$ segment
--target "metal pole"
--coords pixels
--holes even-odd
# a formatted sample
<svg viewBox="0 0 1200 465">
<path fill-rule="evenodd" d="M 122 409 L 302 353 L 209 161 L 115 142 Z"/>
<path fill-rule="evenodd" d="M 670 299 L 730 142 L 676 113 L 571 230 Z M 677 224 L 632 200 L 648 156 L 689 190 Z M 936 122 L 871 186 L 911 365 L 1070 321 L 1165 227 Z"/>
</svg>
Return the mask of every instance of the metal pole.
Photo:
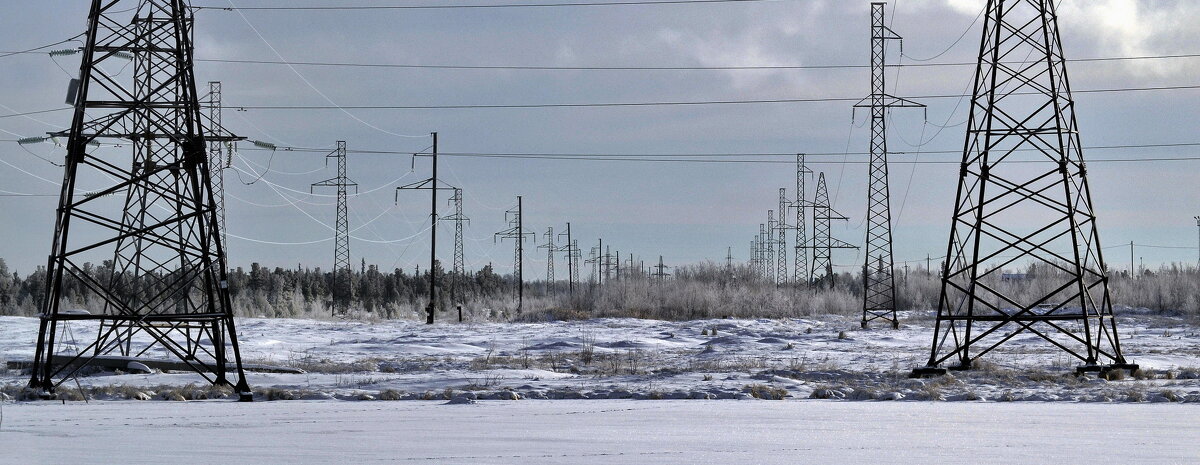
<svg viewBox="0 0 1200 465">
<path fill-rule="evenodd" d="M 569 280 L 569 292 L 572 297 L 574 296 L 574 288 L 576 276 L 574 270 L 576 270 L 575 254 L 575 250 L 572 239 L 570 221 L 566 223 L 567 230 L 567 238 L 568 264 L 569 268 L 568 272 Z"/>
<path fill-rule="evenodd" d="M 437 211 L 437 189 L 438 177 L 437 173 L 438 165 L 438 132 L 432 132 L 432 158 L 433 164 L 432 168 L 431 199 L 431 232 L 430 265 L 429 267 L 430 279 L 429 302 L 427 310 L 427 324 L 433 324 L 436 305 L 436 288 L 437 290 L 436 263 Z"/>
<path fill-rule="evenodd" d="M 523 234 L 523 201 L 522 196 L 518 196 L 517 230 L 519 235 L 517 241 L 518 255 L 518 268 L 517 272 L 518 282 L 518 304 L 517 313 L 520 314 L 523 308 L 523 237 L 519 234 Z"/>
</svg>

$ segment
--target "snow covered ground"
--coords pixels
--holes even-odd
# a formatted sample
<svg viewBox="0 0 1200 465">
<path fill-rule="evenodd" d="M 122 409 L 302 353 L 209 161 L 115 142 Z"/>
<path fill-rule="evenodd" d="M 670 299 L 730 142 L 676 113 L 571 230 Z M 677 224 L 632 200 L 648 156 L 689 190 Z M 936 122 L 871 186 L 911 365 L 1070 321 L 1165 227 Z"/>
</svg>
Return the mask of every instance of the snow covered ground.
<svg viewBox="0 0 1200 465">
<path fill-rule="evenodd" d="M 410 321 L 361 322 L 276 319 L 240 319 L 237 327 L 245 361 L 303 368 L 304 374 L 250 373 L 247 377 L 261 399 L 439 399 L 465 396 L 486 399 L 640 399 L 821 398 L 855 400 L 986 400 L 1138 402 L 1171 401 L 1200 403 L 1200 328 L 1178 318 L 1149 315 L 1128 315 L 1120 320 L 1125 356 L 1145 369 L 1145 379 L 1106 380 L 1073 376 L 1076 363 L 1032 335 L 1021 335 L 987 358 L 987 368 L 935 379 L 915 380 L 906 378 L 911 368 L 924 364 L 931 335 L 930 320 L 906 315 L 901 329 L 859 329 L 857 319 L 836 316 L 782 320 L 709 320 L 678 322 L 620 319 L 525 324 L 507 323 L 426 325 Z M 223 394 L 181 386 L 205 384 L 198 375 L 185 373 L 121 374 L 103 373 L 78 378 L 60 389 L 68 400 L 82 388 L 93 399 L 190 399 Z M 0 317 L 0 360 L 31 359 L 37 329 L 36 318 Z M 0 373 L 0 388 L 12 397 L 28 380 L 18 369 Z M 94 335 L 95 328 L 72 322 L 70 335 L 81 340 Z"/>
<path fill-rule="evenodd" d="M 20 403 L 3 405 L 4 419 L 0 429 L 0 462 L 32 464 L 97 463 L 150 464 L 179 463 L 267 464 L 382 463 L 481 464 L 700 464 L 891 463 L 1188 463 L 1200 462 L 1198 405 L 1159 404 L 854 402 L 666 401 L 599 400 L 595 401 L 484 401 L 471 405 L 446 405 L 442 402 L 347 402 L 313 401 L 238 403 L 225 401 L 169 402 Z"/>
</svg>

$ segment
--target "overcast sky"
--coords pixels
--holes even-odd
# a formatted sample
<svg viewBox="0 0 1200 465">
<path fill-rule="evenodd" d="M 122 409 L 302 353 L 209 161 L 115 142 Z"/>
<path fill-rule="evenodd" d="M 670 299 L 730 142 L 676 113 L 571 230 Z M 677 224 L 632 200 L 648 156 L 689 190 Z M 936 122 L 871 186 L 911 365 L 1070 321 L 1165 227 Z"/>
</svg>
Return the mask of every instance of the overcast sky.
<svg viewBox="0 0 1200 465">
<path fill-rule="evenodd" d="M 389 110 L 234 110 L 236 106 L 315 105 L 450 105 L 742 100 L 865 96 L 870 88 L 866 69 L 642 71 L 478 70 L 345 68 L 197 62 L 197 81 L 223 81 L 226 127 L 239 135 L 284 146 L 331 147 L 339 139 L 360 150 L 419 151 L 429 146 L 428 138 L 400 137 L 439 131 L 442 152 L 635 154 L 864 152 L 869 139 L 863 112 L 852 122 L 851 102 L 581 108 Z M 197 58 L 451 65 L 645 66 L 713 66 L 867 64 L 869 57 L 869 1 L 782 0 L 756 3 L 548 8 L 336 11 L 200 11 L 196 18 Z M 494 262 L 500 272 L 511 270 L 511 244 L 493 244 L 493 233 L 504 228 L 504 212 L 523 194 L 527 227 L 540 236 L 527 246 L 527 276 L 544 277 L 545 252 L 536 248 L 549 225 L 560 231 L 568 220 L 584 252 L 600 238 L 624 254 L 632 252 L 650 263 L 662 254 L 668 265 L 723 259 L 728 245 L 737 260 L 746 260 L 750 241 L 784 186 L 791 198 L 795 171 L 791 164 L 665 163 L 443 157 L 443 180 L 466 190 L 468 268 Z M 321 153 L 241 151 L 226 179 L 229 233 L 230 265 L 331 266 L 334 206 L 328 190 L 307 196 L 308 185 L 335 175 Z M 1089 164 L 1102 241 L 1106 248 L 1127 242 L 1195 247 L 1199 161 Z M 352 257 L 384 268 L 426 266 L 428 193 L 402 192 L 397 204 L 391 187 L 429 177 L 429 159 L 397 155 L 351 154 L 349 172 L 364 194 L 351 198 Z M 1198 53 L 1200 4 L 1188 1 L 1066 0 L 1059 9 L 1067 58 Z M 1195 116 L 1200 90 L 1078 94 L 1076 98 L 1083 142 L 1088 146 L 1200 142 Z M 893 155 L 891 185 L 897 261 L 944 255 L 957 172 L 953 165 L 909 164 L 914 155 Z M 889 50 L 891 63 L 973 61 L 979 45 L 981 0 L 902 0 L 888 4 L 890 22 L 905 43 Z M 0 114 L 62 107 L 67 81 L 78 69 L 78 58 L 30 54 L 0 58 Z M 16 51 L 58 41 L 84 31 L 88 1 L 23 1 L 0 2 L 0 50 Z M 0 197 L 0 255 L 22 273 L 44 263 L 49 248 L 57 197 Z M 1074 89 L 1195 85 L 1200 58 L 1072 63 L 1070 71 Z M 962 150 L 966 103 L 953 99 L 928 99 L 928 111 L 898 110 L 892 115 L 891 149 L 905 153 L 923 137 L 922 151 Z M 813 170 L 826 172 L 836 208 L 851 218 L 835 228 L 835 236 L 852 243 L 864 242 L 866 156 L 811 156 Z M 46 143 L 23 147 L 0 142 L 0 191 L 54 195 L 61 170 L 27 153 L 60 160 L 64 152 Z M 904 68 L 888 74 L 890 93 L 902 96 L 959 94 L 970 85 L 972 66 Z M 69 125 L 69 111 L 24 118 L 0 118 L 1 139 L 38 135 Z M 1087 159 L 1200 156 L 1196 147 L 1088 151 Z M 1148 264 L 1196 260 L 1196 249 L 1137 249 Z M 194 5 L 243 6 L 339 3 L 327 0 L 262 2 L 205 0 Z M 439 253 L 449 262 L 453 227 L 446 223 L 439 234 Z M 1128 268 L 1129 249 L 1105 251 L 1112 268 Z M 858 267 L 862 259 L 853 251 L 837 251 L 834 263 Z M 958 160 L 961 154 L 925 154 L 919 160 Z M 286 243 L 318 242 L 305 245 L 267 245 L 249 240 Z M 262 182 L 249 184 L 269 164 Z M 791 161 L 791 156 L 753 158 Z"/>
</svg>

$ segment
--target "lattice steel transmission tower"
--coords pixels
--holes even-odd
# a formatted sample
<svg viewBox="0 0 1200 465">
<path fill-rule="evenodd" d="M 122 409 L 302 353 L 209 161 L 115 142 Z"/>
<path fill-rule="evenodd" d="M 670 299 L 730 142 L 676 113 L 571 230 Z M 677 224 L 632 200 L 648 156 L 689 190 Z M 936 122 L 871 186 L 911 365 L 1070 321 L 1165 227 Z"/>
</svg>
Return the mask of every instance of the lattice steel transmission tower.
<svg viewBox="0 0 1200 465">
<path fill-rule="evenodd" d="M 227 282 L 225 249 L 219 230 L 206 142 L 237 140 L 215 128 L 205 128 L 193 68 L 193 15 L 182 0 L 91 1 L 77 87 L 73 96 L 74 112 L 68 136 L 67 153 L 40 314 L 40 323 L 29 388 L 35 394 L 50 398 L 60 384 L 88 366 L 126 364 L 129 358 L 160 352 L 169 353 L 214 385 L 231 385 L 226 373 L 236 372 L 235 388 L 242 401 L 253 400 L 242 367 Z M 99 321 L 96 340 L 81 342 L 72 353 L 60 353 L 64 327 L 69 321 Z M 100 308 L 63 311 L 65 287 L 72 283 L 89 290 Z M 97 139 L 127 140 L 133 151 L 128 155 L 98 149 Z M 88 263 L 111 263 L 103 278 L 84 266 Z M 123 68 L 130 56 L 133 62 L 131 75 L 105 73 L 101 70 Z M 78 194 L 78 185 L 100 186 L 90 195 Z"/>
<path fill-rule="evenodd" d="M 757 273 L 757 248 L 758 236 L 755 236 L 750 242 L 749 250 L 748 261 L 749 268 L 751 273 Z"/>
<path fill-rule="evenodd" d="M 781 286 L 786 285 L 788 281 L 787 260 L 787 252 L 786 231 L 794 227 L 786 223 L 786 214 L 790 205 L 786 198 L 786 188 L 779 188 L 779 195 L 778 218 L 776 222 L 777 235 L 775 243 L 776 251 L 776 273 L 774 281 L 777 286 Z"/>
<path fill-rule="evenodd" d="M 858 247 L 832 237 L 831 232 L 831 222 L 835 220 L 845 221 L 849 219 L 835 211 L 831 206 L 825 179 L 824 173 L 820 173 L 813 204 L 813 242 L 809 248 L 813 248 L 813 259 L 811 273 L 813 281 L 827 287 L 833 284 L 834 273 L 832 259 L 832 249 L 857 249 Z"/>
<path fill-rule="evenodd" d="M 463 243 L 464 235 L 464 224 L 470 224 L 470 219 L 463 214 L 463 192 L 461 188 L 455 188 L 451 198 L 447 201 L 453 205 L 455 213 L 450 216 L 441 219 L 445 221 L 453 221 L 455 230 L 453 267 L 452 269 L 454 274 L 461 276 L 465 275 L 465 259 Z"/>
<path fill-rule="evenodd" d="M 568 221 L 566 224 L 566 230 L 558 235 L 561 238 L 565 236 L 566 243 L 557 250 L 565 254 L 568 262 L 568 286 L 570 295 L 574 296 L 575 290 L 575 286 L 579 278 L 579 267 L 582 260 L 582 253 L 578 245 L 577 241 L 572 238 L 571 225 Z"/>
<path fill-rule="evenodd" d="M 505 217 L 509 228 L 494 234 L 494 240 L 514 239 L 514 273 L 517 280 L 517 287 L 518 301 L 517 314 L 523 310 L 523 293 L 524 289 L 523 272 L 523 259 L 524 241 L 529 237 L 536 237 L 536 233 L 523 229 L 523 196 L 517 196 L 517 206 L 505 212 Z"/>
<path fill-rule="evenodd" d="M 775 246 L 776 242 L 775 235 L 777 228 L 776 221 L 774 217 L 774 210 L 768 210 L 768 216 L 766 234 L 763 245 L 764 251 L 764 276 L 770 283 L 776 283 L 775 250 Z"/>
<path fill-rule="evenodd" d="M 894 328 L 898 328 L 898 320 L 896 316 L 894 262 L 893 256 L 888 169 L 887 134 L 887 117 L 891 108 L 924 108 L 924 105 L 888 94 L 885 81 L 887 40 L 903 40 L 887 26 L 885 20 L 885 2 L 873 2 L 871 6 L 871 68 L 872 74 L 871 95 L 856 104 L 855 108 L 869 108 L 871 115 L 871 131 L 865 264 L 863 268 L 864 290 L 864 303 L 861 324 L 865 329 L 869 322 L 879 319 L 889 321 Z"/>
<path fill-rule="evenodd" d="M 661 288 L 662 285 L 666 277 L 671 275 L 665 271 L 671 267 L 665 265 L 663 258 L 660 254 L 658 264 L 654 266 L 654 271 L 651 275 L 655 280 L 658 287 Z"/>
<path fill-rule="evenodd" d="M 590 248 L 589 258 L 583 263 L 591 265 L 591 275 L 590 282 L 599 285 L 602 278 L 600 274 L 601 252 L 603 249 L 602 239 L 600 239 L 598 245 Z"/>
<path fill-rule="evenodd" d="M 952 369 L 969 369 L 975 361 L 1021 333 L 1036 335 L 1081 361 L 1080 372 L 1135 368 L 1122 355 L 1085 167 L 1054 2 L 1050 0 L 988 0 L 952 223 L 930 358 L 925 367 L 914 369 L 913 376 L 944 374 L 943 363 L 953 361 Z M 1020 266 L 1038 275 L 1038 285 L 1015 286 L 1001 281 L 1006 266 Z M 1013 58 L 1026 61 L 1015 67 Z"/>
<path fill-rule="evenodd" d="M 357 194 L 357 184 L 348 178 L 347 155 L 347 146 L 345 141 L 337 141 L 336 149 L 326 156 L 326 160 L 332 158 L 336 159 L 337 173 L 335 177 L 310 185 L 310 192 L 319 187 L 332 187 L 336 189 L 336 212 L 333 273 L 334 277 L 333 297 L 334 301 L 333 314 L 346 314 L 353 298 L 353 288 L 350 252 L 350 243 L 348 219 L 348 196 L 349 188 L 353 187 Z"/>
<path fill-rule="evenodd" d="M 766 242 L 766 225 L 763 223 L 759 223 L 759 233 L 755 239 L 755 252 L 756 274 L 761 278 L 765 278 L 766 274 L 766 256 L 765 252 Z"/>
<path fill-rule="evenodd" d="M 547 228 L 547 231 L 544 233 L 545 241 L 542 245 L 537 246 L 537 248 L 543 248 L 547 249 L 547 268 L 546 272 L 547 286 L 548 290 L 553 291 L 555 279 L 555 254 L 559 251 L 555 243 L 555 237 L 552 226 Z"/>
<path fill-rule="evenodd" d="M 222 84 L 218 81 L 210 81 L 208 98 L 209 114 L 209 124 L 205 127 L 209 132 L 207 139 L 208 146 L 210 175 L 217 221 L 216 228 L 220 235 L 222 244 L 227 244 L 224 185 L 224 171 L 231 163 L 232 151 L 232 141 L 222 140 L 223 134 L 215 133 L 214 129 L 223 129 L 222 116 Z M 225 151 L 228 146 L 229 152 Z"/>
<path fill-rule="evenodd" d="M 805 153 L 797 154 L 796 163 L 796 189 L 794 206 L 795 210 L 795 222 L 793 226 L 795 233 L 794 279 L 797 284 L 809 285 L 811 279 L 808 258 L 809 245 L 807 235 L 807 213 L 811 206 L 806 197 L 806 175 L 813 173 L 805 165 Z"/>
</svg>

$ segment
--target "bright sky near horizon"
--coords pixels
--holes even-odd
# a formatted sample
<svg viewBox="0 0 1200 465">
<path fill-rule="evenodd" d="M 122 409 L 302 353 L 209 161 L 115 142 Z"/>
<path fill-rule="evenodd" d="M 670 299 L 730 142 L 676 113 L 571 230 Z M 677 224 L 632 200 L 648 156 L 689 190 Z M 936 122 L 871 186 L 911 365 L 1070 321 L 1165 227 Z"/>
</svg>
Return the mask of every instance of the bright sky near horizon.
<svg viewBox="0 0 1200 465">
<path fill-rule="evenodd" d="M 441 152 L 533 154 L 763 154 L 746 158 L 778 163 L 718 163 L 447 157 L 439 164 L 444 181 L 465 189 L 466 262 L 471 269 L 493 261 L 500 272 L 511 269 L 511 243 L 494 243 L 492 234 L 505 228 L 504 213 L 523 194 L 527 226 L 539 239 L 527 246 L 526 275 L 542 278 L 546 254 L 540 248 L 547 226 L 560 233 L 568 221 L 584 253 L 601 238 L 616 251 L 635 254 L 649 264 L 661 254 L 668 265 L 723 259 L 728 246 L 737 260 L 746 260 L 750 241 L 784 186 L 792 197 L 794 152 L 809 152 L 812 169 L 826 173 L 836 208 L 851 218 L 833 233 L 844 241 L 862 244 L 868 133 L 863 111 L 852 121 L 851 100 L 869 93 L 869 71 L 863 68 L 695 70 L 394 68 L 230 63 L 207 60 L 238 60 L 506 67 L 734 67 L 792 65 L 867 65 L 869 52 L 869 0 L 781 0 L 749 2 L 572 7 L 361 10 L 200 10 L 196 16 L 197 82 L 223 81 L 226 128 L 245 137 L 284 146 L 327 148 L 344 139 L 352 150 L 394 151 L 402 154 L 350 154 L 349 174 L 362 193 L 351 198 L 352 259 L 387 268 L 426 266 L 428 193 L 402 192 L 396 202 L 393 187 L 430 176 L 428 159 L 402 155 L 429 147 L 428 132 L 438 131 Z M 245 142 L 226 176 L 230 266 L 331 266 L 334 205 L 329 190 L 310 195 L 308 185 L 334 176 L 322 152 L 254 150 Z M 1105 255 L 1112 269 L 1129 267 L 1129 241 L 1176 248 L 1137 248 L 1147 265 L 1196 261 L 1199 160 L 1088 164 Z M 891 124 L 891 179 L 897 261 L 944 255 L 966 116 L 963 98 L 930 98 L 927 111 L 894 111 Z M 1063 41 L 1068 59 L 1200 54 L 1200 3 L 1186 1 L 1066 0 L 1059 3 Z M 0 142 L 0 256 L 22 273 L 44 263 L 49 248 L 61 169 L 42 159 L 61 160 L 64 151 L 52 145 Z M 1200 88 L 1140 92 L 1080 93 L 1075 96 L 1084 146 L 1200 143 L 1195 118 Z M 892 29 L 904 37 L 903 49 L 889 48 L 889 63 L 971 63 L 979 47 L 981 0 L 897 0 L 887 6 Z M 78 55 L 52 58 L 44 52 L 0 57 L 0 140 L 36 136 L 68 126 L 70 111 L 6 118 L 12 113 L 62 108 L 67 82 L 78 69 Z M 0 53 L 23 50 L 72 37 L 84 30 L 88 1 L 20 1 L 0 3 Z M 1200 57 L 1071 63 L 1069 70 L 1075 90 L 1199 85 Z M 901 97 L 962 94 L 972 80 L 972 66 L 899 67 L 888 73 L 888 91 Z M 805 99 L 834 98 L 816 102 L 649 106 L 396 109 L 262 109 L 269 106 L 454 106 Z M 1085 150 L 1088 160 L 1200 157 L 1198 146 Z M 204 0 L 194 6 L 282 6 L 284 1 Z M 450 261 L 452 226 L 442 225 L 438 253 Z M 863 260 L 855 251 L 837 251 L 834 263 L 857 268 Z M 305 5 L 337 5 L 330 0 L 306 0 Z M 414 1 L 388 0 L 387 5 L 421 4 Z"/>
</svg>

